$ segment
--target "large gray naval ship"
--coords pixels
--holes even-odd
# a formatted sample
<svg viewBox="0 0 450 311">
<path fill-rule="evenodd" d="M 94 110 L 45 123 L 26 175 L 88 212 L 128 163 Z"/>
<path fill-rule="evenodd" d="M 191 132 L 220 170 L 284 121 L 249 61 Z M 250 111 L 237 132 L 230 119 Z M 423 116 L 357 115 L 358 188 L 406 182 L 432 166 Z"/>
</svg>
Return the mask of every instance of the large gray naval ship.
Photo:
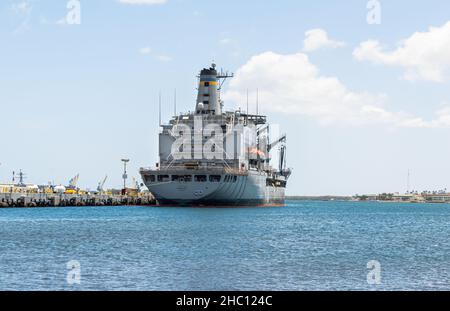
<svg viewBox="0 0 450 311">
<path fill-rule="evenodd" d="M 285 201 L 285 191 L 291 170 L 286 167 L 286 135 L 279 135 L 274 141 L 270 140 L 271 127 L 267 122 L 266 116 L 241 111 L 223 112 L 223 102 L 219 96 L 225 79 L 234 77 L 228 73 L 218 72 L 214 63 L 210 67 L 200 71 L 197 101 L 195 111 L 175 116 L 165 125 L 161 125 L 162 130 L 159 136 L 159 161 L 154 168 L 141 168 L 140 173 L 146 186 L 155 197 L 160 205 L 177 206 L 239 206 L 282 205 Z M 278 168 L 271 167 L 271 151 L 278 150 Z"/>
</svg>

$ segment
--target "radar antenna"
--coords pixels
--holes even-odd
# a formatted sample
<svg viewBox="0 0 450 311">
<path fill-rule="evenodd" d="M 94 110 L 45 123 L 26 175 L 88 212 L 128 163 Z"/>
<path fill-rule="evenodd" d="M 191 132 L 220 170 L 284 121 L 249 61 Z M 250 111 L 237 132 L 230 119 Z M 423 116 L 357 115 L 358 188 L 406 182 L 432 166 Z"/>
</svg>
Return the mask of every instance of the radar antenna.
<svg viewBox="0 0 450 311">
<path fill-rule="evenodd" d="M 228 78 L 233 78 L 234 76 L 234 74 L 227 71 L 223 71 L 223 69 L 222 68 L 219 74 L 218 72 L 217 79 L 221 80 L 219 82 L 219 86 L 218 90 L 220 91 L 221 90 L 223 85 Z M 216 65 L 214 64 L 212 64 L 212 68 L 215 68 Z"/>
</svg>

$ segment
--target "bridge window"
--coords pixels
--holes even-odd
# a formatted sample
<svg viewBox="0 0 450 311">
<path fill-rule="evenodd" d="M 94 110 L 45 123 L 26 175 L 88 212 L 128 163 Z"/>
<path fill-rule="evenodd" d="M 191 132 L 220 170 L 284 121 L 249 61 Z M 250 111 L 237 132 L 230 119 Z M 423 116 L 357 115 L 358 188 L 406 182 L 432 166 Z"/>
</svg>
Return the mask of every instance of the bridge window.
<svg viewBox="0 0 450 311">
<path fill-rule="evenodd" d="M 211 183 L 212 182 L 220 182 L 221 180 L 221 176 L 219 175 L 210 175 L 209 179 Z"/>
<path fill-rule="evenodd" d="M 192 180 L 192 176 L 190 175 L 172 175 L 172 181 L 175 182 L 191 182 Z"/>
<path fill-rule="evenodd" d="M 154 183 L 156 180 L 156 176 L 154 175 L 149 175 L 145 176 L 146 181 L 149 182 Z"/>
<path fill-rule="evenodd" d="M 195 181 L 198 182 L 206 182 L 207 180 L 207 176 L 205 175 L 195 175 Z"/>
<path fill-rule="evenodd" d="M 170 180 L 170 179 L 169 175 L 159 175 L 158 178 L 158 182 L 169 182 Z"/>
</svg>

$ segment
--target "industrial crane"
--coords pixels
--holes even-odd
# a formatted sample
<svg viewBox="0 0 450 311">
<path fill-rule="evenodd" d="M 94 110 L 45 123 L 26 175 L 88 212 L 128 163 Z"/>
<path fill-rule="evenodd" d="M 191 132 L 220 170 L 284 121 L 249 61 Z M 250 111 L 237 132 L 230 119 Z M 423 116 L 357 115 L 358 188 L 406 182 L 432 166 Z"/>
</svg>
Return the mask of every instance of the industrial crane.
<svg viewBox="0 0 450 311">
<path fill-rule="evenodd" d="M 75 189 L 77 188 L 77 186 L 79 179 L 79 174 L 76 175 L 76 176 L 69 180 L 69 184 L 68 188 Z"/>
<path fill-rule="evenodd" d="M 101 193 L 102 192 L 104 191 L 104 186 L 108 177 L 108 175 L 106 175 L 104 179 L 98 183 L 97 191 Z"/>
<path fill-rule="evenodd" d="M 65 194 L 74 194 L 78 193 L 78 189 L 77 187 L 79 179 L 79 174 L 73 177 L 73 178 L 69 180 L 69 184 L 66 188 Z"/>
</svg>

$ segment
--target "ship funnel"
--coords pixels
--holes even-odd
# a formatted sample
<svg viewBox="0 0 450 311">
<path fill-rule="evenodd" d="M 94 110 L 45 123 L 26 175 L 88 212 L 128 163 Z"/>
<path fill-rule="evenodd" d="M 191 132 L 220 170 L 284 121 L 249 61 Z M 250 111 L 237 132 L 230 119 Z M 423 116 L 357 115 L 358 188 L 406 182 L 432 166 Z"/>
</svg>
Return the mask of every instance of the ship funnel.
<svg viewBox="0 0 450 311">
<path fill-rule="evenodd" d="M 220 94 L 221 88 L 224 83 L 226 79 L 234 77 L 234 75 L 227 72 L 220 71 L 222 72 L 218 73 L 216 69 L 216 64 L 212 63 L 211 67 L 208 69 L 204 69 L 200 72 L 199 81 L 198 95 L 197 99 L 196 112 L 197 115 L 222 115 L 222 109 L 223 103 L 220 98 Z"/>
<path fill-rule="evenodd" d="M 219 96 L 219 83 L 218 74 L 216 69 L 216 65 L 213 63 L 209 69 L 203 69 L 200 73 L 200 78 L 198 90 L 197 104 L 196 109 L 196 114 L 217 115 L 222 114 L 222 110 L 220 101 Z"/>
</svg>

